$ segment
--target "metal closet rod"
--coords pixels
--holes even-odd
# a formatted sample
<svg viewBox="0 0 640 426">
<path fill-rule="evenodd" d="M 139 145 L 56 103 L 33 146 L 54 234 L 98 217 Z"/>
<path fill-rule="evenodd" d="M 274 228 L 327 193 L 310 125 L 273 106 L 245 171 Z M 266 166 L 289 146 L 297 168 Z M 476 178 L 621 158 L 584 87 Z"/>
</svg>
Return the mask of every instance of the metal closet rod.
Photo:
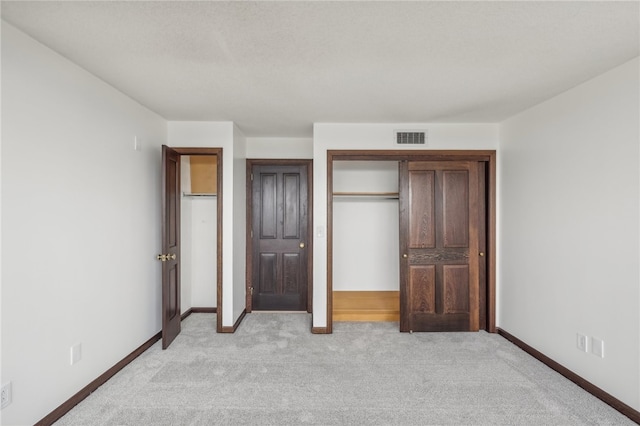
<svg viewBox="0 0 640 426">
<path fill-rule="evenodd" d="M 217 194 L 205 193 L 189 193 L 183 192 L 183 197 L 217 197 Z"/>
<path fill-rule="evenodd" d="M 377 198 L 398 199 L 399 197 L 399 192 L 333 192 L 333 197 L 366 197 Z"/>
</svg>

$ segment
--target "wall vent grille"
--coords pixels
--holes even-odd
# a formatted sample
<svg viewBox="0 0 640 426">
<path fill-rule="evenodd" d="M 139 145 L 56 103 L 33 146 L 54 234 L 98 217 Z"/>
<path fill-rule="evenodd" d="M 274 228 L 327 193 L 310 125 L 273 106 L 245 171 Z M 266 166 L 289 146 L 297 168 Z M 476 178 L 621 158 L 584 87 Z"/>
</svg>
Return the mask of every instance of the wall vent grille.
<svg viewBox="0 0 640 426">
<path fill-rule="evenodd" d="M 426 145 L 426 131 L 396 131 L 396 145 Z"/>
</svg>

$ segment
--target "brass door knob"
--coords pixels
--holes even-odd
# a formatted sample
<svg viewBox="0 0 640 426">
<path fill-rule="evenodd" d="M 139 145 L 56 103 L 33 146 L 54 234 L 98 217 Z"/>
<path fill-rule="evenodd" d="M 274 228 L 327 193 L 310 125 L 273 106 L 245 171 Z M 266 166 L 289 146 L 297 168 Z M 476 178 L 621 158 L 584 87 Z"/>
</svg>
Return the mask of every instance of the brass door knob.
<svg viewBox="0 0 640 426">
<path fill-rule="evenodd" d="M 406 253 L 401 256 L 404 258 L 408 258 L 408 253 L 407 255 Z"/>
<path fill-rule="evenodd" d="M 485 256 L 484 255 L 484 252 L 480 252 L 479 255 L 481 257 Z"/>
<path fill-rule="evenodd" d="M 175 260 L 177 256 L 175 255 L 177 254 L 169 254 L 168 256 L 167 254 L 167 259 L 170 260 Z"/>
<path fill-rule="evenodd" d="M 304 248 L 305 247 L 305 243 L 303 242 L 302 241 L 299 245 L 300 248 Z"/>
<path fill-rule="evenodd" d="M 163 262 L 167 261 L 167 256 L 163 254 L 158 254 L 157 256 L 157 260 L 159 260 Z"/>
</svg>

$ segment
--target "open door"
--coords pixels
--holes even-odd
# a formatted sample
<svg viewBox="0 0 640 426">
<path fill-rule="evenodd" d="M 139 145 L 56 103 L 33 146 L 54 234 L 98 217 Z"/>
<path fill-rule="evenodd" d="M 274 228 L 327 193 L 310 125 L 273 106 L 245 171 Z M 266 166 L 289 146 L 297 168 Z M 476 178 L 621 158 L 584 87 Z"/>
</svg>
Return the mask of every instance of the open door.
<svg viewBox="0 0 640 426">
<path fill-rule="evenodd" d="M 162 150 L 162 254 L 158 255 L 158 259 L 162 261 L 162 335 L 163 349 L 166 349 L 180 332 L 181 317 L 180 312 L 180 200 L 180 154 L 174 150 L 163 145 Z"/>
<path fill-rule="evenodd" d="M 478 163 L 473 161 L 402 161 L 400 173 L 400 226 L 401 276 L 400 331 L 477 331 L 479 327 L 479 256 L 481 256 L 479 244 L 479 190 Z"/>
</svg>

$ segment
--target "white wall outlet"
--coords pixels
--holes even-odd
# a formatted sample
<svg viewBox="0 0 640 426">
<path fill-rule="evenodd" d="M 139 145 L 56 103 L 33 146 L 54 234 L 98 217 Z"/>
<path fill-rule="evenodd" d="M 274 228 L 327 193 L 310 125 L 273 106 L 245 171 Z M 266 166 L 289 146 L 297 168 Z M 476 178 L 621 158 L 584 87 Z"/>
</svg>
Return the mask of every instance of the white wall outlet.
<svg viewBox="0 0 640 426">
<path fill-rule="evenodd" d="M 80 361 L 82 357 L 81 344 L 82 343 L 77 343 L 79 344 L 73 345 L 70 349 L 70 365 L 73 365 Z"/>
<path fill-rule="evenodd" d="M 577 349 L 583 352 L 588 352 L 588 340 L 587 336 L 579 333 L 577 333 L 576 336 L 576 345 Z"/>
<path fill-rule="evenodd" d="M 3 384 L 0 389 L 0 397 L 1 407 L 2 409 L 11 404 L 12 400 L 12 388 L 11 381 L 7 383 Z"/>
<path fill-rule="evenodd" d="M 604 358 L 604 341 L 595 337 L 591 337 L 591 353 L 601 358 Z"/>
<path fill-rule="evenodd" d="M 142 138 L 137 136 L 134 136 L 134 150 L 137 151 L 141 151 L 142 149 Z"/>
</svg>

